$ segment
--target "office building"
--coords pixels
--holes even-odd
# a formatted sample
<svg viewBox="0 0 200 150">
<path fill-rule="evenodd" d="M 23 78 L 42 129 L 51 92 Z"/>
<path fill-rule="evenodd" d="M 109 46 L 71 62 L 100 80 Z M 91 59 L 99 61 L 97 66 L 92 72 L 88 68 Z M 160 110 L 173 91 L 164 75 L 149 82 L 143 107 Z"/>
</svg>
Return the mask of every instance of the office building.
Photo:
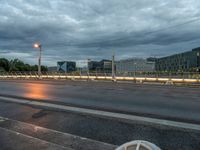
<svg viewBox="0 0 200 150">
<path fill-rule="evenodd" d="M 57 72 L 57 66 L 50 66 L 52 67 L 48 67 L 48 72 Z"/>
<path fill-rule="evenodd" d="M 57 62 L 57 71 L 60 72 L 64 73 L 76 71 L 76 62 L 68 61 L 59 61 L 61 62 Z"/>
<path fill-rule="evenodd" d="M 88 67 L 90 71 L 94 71 L 107 72 L 111 72 L 112 70 L 112 61 L 110 60 L 100 60 L 102 61 L 97 62 L 99 61 L 89 61 L 88 63 Z"/>
<path fill-rule="evenodd" d="M 116 66 L 116 72 L 151 72 L 155 71 L 155 60 L 153 59 L 147 59 L 137 58 L 134 58 L 130 59 L 120 60 L 115 62 Z"/>
<path fill-rule="evenodd" d="M 192 51 L 185 52 L 169 56 L 157 59 L 156 62 L 156 71 L 172 71 L 177 72 L 182 71 L 186 72 L 191 71 L 200 71 L 200 47 L 198 48 L 192 49 Z"/>
</svg>

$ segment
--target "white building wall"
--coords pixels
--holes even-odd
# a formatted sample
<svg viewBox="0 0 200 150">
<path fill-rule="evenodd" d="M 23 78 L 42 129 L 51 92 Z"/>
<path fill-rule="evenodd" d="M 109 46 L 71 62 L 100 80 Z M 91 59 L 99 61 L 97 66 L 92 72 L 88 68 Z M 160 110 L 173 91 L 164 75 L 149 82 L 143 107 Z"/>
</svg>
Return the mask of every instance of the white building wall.
<svg viewBox="0 0 200 150">
<path fill-rule="evenodd" d="M 149 62 L 145 59 L 142 59 L 135 58 L 131 59 L 127 59 L 125 60 L 116 61 L 116 71 L 119 72 L 151 72 L 155 71 L 155 62 Z"/>
</svg>

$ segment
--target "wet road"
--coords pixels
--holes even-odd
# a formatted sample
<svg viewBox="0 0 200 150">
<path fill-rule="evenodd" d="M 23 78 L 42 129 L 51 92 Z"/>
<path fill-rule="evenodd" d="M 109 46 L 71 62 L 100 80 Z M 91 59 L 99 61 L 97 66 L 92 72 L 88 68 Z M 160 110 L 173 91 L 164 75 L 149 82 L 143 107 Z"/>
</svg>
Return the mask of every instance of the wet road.
<svg viewBox="0 0 200 150">
<path fill-rule="evenodd" d="M 100 118 L 81 114 L 65 112 L 60 112 L 48 110 L 48 108 L 40 108 L 21 105 L 20 104 L 0 102 L 0 117 L 4 117 L 22 122 L 23 124 L 8 120 L 4 122 L 0 121 L 0 128 L 17 132 L 33 137 L 50 142 L 68 147 L 69 145 L 79 147 L 81 143 L 77 143 L 76 144 L 77 140 L 72 140 L 68 138 L 61 136 L 56 135 L 46 130 L 36 127 L 37 126 L 43 127 L 48 129 L 52 129 L 63 133 L 71 134 L 77 136 L 84 137 L 95 140 L 107 143 L 116 145 L 120 145 L 126 142 L 134 140 L 146 140 L 150 142 L 154 143 L 159 146 L 163 150 L 200 150 L 200 131 L 177 128 L 172 127 L 168 126 L 153 125 L 149 124 L 145 124 L 141 122 L 125 122 L 121 120 L 116 120 L 105 118 Z M 49 150 L 51 145 L 45 143 L 40 141 L 36 141 L 38 145 L 35 145 L 35 141 L 30 140 L 19 136 L 9 135 L 4 132 L 0 131 L 0 145 L 1 149 L 5 147 L 5 150 L 21 150 L 21 147 L 30 146 L 24 150 L 36 150 L 36 147 L 43 146 L 42 148 L 38 148 L 43 150 L 45 146 Z M 89 149 L 74 148 L 76 150 L 109 150 L 104 148 L 98 148 L 96 144 L 94 149 L 92 149 L 92 145 L 88 145 Z M 32 141 L 32 144 L 28 143 Z M 28 123 L 28 125 L 23 123 Z M 86 146 L 84 142 L 84 147 Z"/>
<path fill-rule="evenodd" d="M 151 116 L 161 118 L 185 121 L 190 122 L 200 123 L 200 88 L 182 87 L 169 86 L 147 85 L 128 84 L 122 83 L 112 83 L 92 82 L 54 81 L 56 82 L 50 81 L 0 81 L 0 95 L 5 95 L 16 96 L 34 99 L 39 100 L 47 100 L 52 101 L 57 103 L 61 102 L 65 104 L 78 105 L 78 106 L 95 108 L 96 109 L 104 109 L 110 111 L 129 113 L 147 116 Z"/>
</svg>

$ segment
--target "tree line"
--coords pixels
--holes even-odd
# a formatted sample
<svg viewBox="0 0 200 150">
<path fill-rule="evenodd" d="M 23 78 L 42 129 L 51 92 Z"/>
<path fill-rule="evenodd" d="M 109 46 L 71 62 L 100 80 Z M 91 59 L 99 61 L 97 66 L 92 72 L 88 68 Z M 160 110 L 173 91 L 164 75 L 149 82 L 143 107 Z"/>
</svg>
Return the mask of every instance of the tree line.
<svg viewBox="0 0 200 150">
<path fill-rule="evenodd" d="M 24 71 L 37 71 L 38 69 L 38 65 L 32 65 L 25 63 L 22 61 L 18 59 L 9 60 L 5 58 L 0 58 L 0 71 L 3 72 L 9 72 Z M 41 71 L 48 71 L 48 68 L 45 66 L 41 66 Z"/>
</svg>

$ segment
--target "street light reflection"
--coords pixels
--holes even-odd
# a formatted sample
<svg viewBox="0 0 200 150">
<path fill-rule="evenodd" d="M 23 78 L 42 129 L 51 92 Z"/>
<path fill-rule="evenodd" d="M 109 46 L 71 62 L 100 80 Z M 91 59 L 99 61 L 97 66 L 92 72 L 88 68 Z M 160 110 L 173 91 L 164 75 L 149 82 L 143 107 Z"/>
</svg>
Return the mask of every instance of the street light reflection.
<svg viewBox="0 0 200 150">
<path fill-rule="evenodd" d="M 42 127 L 36 126 L 34 126 L 33 131 L 36 132 L 40 132 L 38 131 L 42 130 Z"/>
<path fill-rule="evenodd" d="M 46 84 L 45 84 L 30 83 L 26 84 L 26 90 L 27 90 L 24 96 L 28 98 L 35 99 L 47 99 L 48 97 L 47 91 L 48 85 Z"/>
</svg>

